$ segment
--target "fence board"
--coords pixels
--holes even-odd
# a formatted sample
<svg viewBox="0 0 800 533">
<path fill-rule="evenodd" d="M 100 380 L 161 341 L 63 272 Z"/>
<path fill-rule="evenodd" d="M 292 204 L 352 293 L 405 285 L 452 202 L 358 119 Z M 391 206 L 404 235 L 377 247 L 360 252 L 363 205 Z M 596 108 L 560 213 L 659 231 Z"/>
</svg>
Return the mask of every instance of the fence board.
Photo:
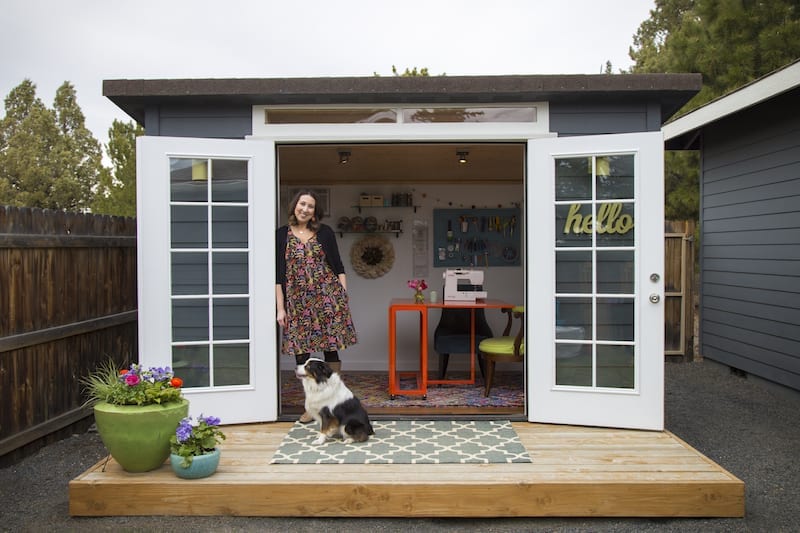
<svg viewBox="0 0 800 533">
<path fill-rule="evenodd" d="M 137 360 L 136 246 L 136 219 L 0 206 L 0 406 L 0 465 L 11 462 L 58 438 L 91 412 L 85 409 L 79 380 L 110 357 L 119 364 Z"/>
</svg>

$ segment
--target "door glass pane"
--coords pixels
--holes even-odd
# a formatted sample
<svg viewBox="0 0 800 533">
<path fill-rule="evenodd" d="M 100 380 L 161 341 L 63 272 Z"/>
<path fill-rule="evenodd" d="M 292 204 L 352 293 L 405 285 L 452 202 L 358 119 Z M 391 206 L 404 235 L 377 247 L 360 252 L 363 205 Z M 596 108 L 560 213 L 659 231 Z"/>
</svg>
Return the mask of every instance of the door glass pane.
<svg viewBox="0 0 800 533">
<path fill-rule="evenodd" d="M 597 387 L 603 387 L 629 389 L 634 388 L 634 347 L 631 345 L 597 345 Z"/>
<path fill-rule="evenodd" d="M 633 299 L 611 298 L 597 298 L 597 340 L 633 341 L 634 335 L 634 304 Z"/>
<path fill-rule="evenodd" d="M 634 206 L 632 202 L 618 203 L 620 202 L 603 202 L 598 205 L 598 209 L 596 217 L 596 222 L 597 245 L 606 247 L 617 246 L 633 246 L 635 233 L 634 222 Z"/>
<path fill-rule="evenodd" d="M 213 294 L 248 294 L 248 254 L 237 252 L 213 252 Z"/>
<path fill-rule="evenodd" d="M 247 248 L 248 244 L 248 211 L 247 207 L 214 206 L 212 209 L 212 246 L 216 248 Z"/>
<path fill-rule="evenodd" d="M 208 299 L 181 299 L 172 301 L 172 331 L 173 341 L 198 341 L 209 340 L 209 332 Z"/>
<path fill-rule="evenodd" d="M 556 357 L 555 368 L 556 372 L 555 381 L 556 385 L 565 386 L 576 386 L 591 387 L 593 379 L 592 350 L 592 346 L 588 344 L 581 345 L 556 343 Z"/>
<path fill-rule="evenodd" d="M 209 172 L 207 159 L 170 158 L 170 179 L 171 201 L 176 202 L 206 202 L 208 194 L 208 180 Z"/>
<path fill-rule="evenodd" d="M 240 344 L 226 344 L 222 345 L 218 344 L 214 344 L 214 386 L 223 386 L 244 385 L 249 384 L 250 379 L 249 374 L 249 345 L 245 343 Z"/>
<path fill-rule="evenodd" d="M 172 295 L 203 295 L 208 293 L 208 256 L 206 252 L 200 253 L 186 252 L 180 253 L 174 251 L 171 255 L 171 266 L 172 274 L 171 279 Z"/>
<path fill-rule="evenodd" d="M 555 209 L 556 213 L 555 235 L 556 245 L 560 247 L 590 247 L 592 244 L 593 222 L 592 203 L 573 203 L 557 205 Z"/>
<path fill-rule="evenodd" d="M 587 200 L 592 198 L 592 157 L 579 157 L 577 158 L 564 158 L 556 160 L 555 177 L 555 197 L 556 201 L 576 200 Z"/>
<path fill-rule="evenodd" d="M 213 305 L 214 317 L 213 334 L 215 340 L 246 340 L 249 336 L 249 304 L 247 298 L 227 298 L 223 299 L 215 299 Z"/>
<path fill-rule="evenodd" d="M 201 387 L 246 384 L 250 381 L 250 358 L 249 229 L 249 201 L 248 174 L 250 166 L 247 159 L 232 159 L 170 158 L 171 197 L 170 222 L 172 251 L 170 255 L 173 366 L 188 375 L 183 377 L 185 387 Z"/>
<path fill-rule="evenodd" d="M 597 177 L 596 175 L 597 198 L 601 200 L 606 199 L 633 199 L 634 195 L 634 157 L 631 153 L 624 155 L 613 155 L 597 157 L 596 161 Z"/>
<path fill-rule="evenodd" d="M 207 207 L 201 206 L 173 205 L 171 208 L 171 244 L 172 248 L 206 248 L 208 244 L 207 226 L 208 222 L 207 218 L 208 216 Z"/>
<path fill-rule="evenodd" d="M 592 255 L 591 251 L 560 251 L 556 253 L 556 291 L 560 293 L 592 293 Z"/>
<path fill-rule="evenodd" d="M 555 160 L 555 237 L 555 324 L 555 385 L 578 387 L 635 388 L 635 346 L 636 286 L 634 202 L 635 184 L 635 154 L 610 154 L 593 156 L 560 158 Z"/>
<path fill-rule="evenodd" d="M 598 250 L 597 253 L 597 292 L 603 294 L 632 294 L 634 291 L 634 251 L 626 251 Z"/>
<path fill-rule="evenodd" d="M 172 352 L 173 369 L 176 375 L 182 379 L 184 388 L 197 387 L 208 387 L 210 382 L 209 345 L 174 345 Z"/>
<path fill-rule="evenodd" d="M 216 159 L 211 161 L 212 175 L 211 186 L 212 202 L 247 202 L 248 195 L 247 182 L 247 168 L 248 162 L 245 160 L 232 160 Z"/>
</svg>

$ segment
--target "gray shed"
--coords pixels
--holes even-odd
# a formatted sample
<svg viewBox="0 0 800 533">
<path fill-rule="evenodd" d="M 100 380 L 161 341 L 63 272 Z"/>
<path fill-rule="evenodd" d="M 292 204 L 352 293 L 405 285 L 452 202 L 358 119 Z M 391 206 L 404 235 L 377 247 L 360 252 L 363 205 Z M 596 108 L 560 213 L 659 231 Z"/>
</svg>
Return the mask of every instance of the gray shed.
<svg viewBox="0 0 800 533">
<path fill-rule="evenodd" d="M 800 391 L 800 61 L 796 61 L 666 124 L 663 128 L 667 150 L 700 150 L 700 353 L 704 357 Z"/>
</svg>

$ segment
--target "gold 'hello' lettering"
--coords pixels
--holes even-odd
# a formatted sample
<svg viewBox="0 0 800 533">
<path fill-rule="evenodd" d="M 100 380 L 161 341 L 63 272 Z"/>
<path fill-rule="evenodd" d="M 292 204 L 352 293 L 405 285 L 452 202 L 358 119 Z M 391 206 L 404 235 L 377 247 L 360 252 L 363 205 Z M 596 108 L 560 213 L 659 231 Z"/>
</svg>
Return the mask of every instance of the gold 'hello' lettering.
<svg viewBox="0 0 800 533">
<path fill-rule="evenodd" d="M 568 234 L 572 233 L 577 234 L 591 234 L 594 230 L 599 234 L 624 234 L 630 231 L 634 226 L 634 221 L 632 215 L 628 214 L 621 214 L 622 208 L 622 204 L 616 203 L 604 203 L 599 205 L 596 222 L 593 214 L 583 215 L 579 213 L 582 204 L 571 204 L 564 226 L 563 233 Z"/>
</svg>

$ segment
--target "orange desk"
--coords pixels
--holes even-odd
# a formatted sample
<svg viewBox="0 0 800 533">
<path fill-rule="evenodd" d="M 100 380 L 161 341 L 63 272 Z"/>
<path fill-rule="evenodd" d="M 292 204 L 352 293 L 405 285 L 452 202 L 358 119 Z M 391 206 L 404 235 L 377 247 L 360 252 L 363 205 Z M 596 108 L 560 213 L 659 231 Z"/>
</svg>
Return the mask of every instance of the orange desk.
<svg viewBox="0 0 800 533">
<path fill-rule="evenodd" d="M 427 395 L 427 385 L 432 384 L 475 384 L 475 363 L 476 359 L 475 346 L 475 309 L 496 308 L 494 309 L 512 308 L 513 304 L 497 300 L 479 300 L 475 302 L 462 301 L 456 302 L 416 303 L 411 299 L 393 299 L 389 306 L 389 394 L 392 399 L 397 395 Z M 470 379 L 454 380 L 428 380 L 428 312 L 429 308 L 446 308 L 471 309 L 471 328 Z M 398 372 L 396 365 L 396 316 L 398 312 L 410 312 L 419 312 L 419 334 L 420 338 L 419 361 L 419 371 Z M 400 389 L 400 377 L 416 377 L 416 388 L 410 389 Z"/>
</svg>

